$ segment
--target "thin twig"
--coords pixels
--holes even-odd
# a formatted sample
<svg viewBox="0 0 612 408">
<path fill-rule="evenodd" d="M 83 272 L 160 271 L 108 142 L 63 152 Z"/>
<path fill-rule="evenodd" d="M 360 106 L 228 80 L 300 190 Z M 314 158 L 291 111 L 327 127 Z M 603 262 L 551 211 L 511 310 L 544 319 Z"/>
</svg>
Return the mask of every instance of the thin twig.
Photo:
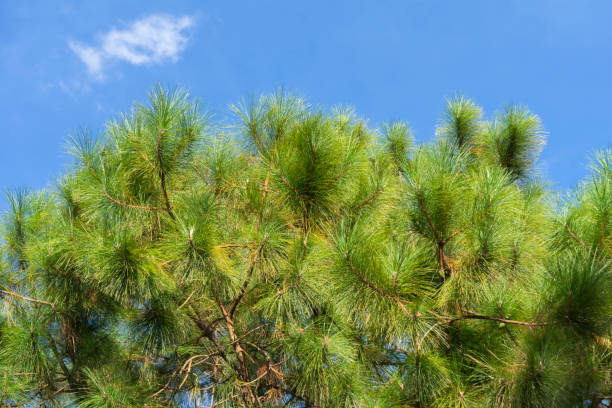
<svg viewBox="0 0 612 408">
<path fill-rule="evenodd" d="M 467 230 L 469 226 L 466 226 L 457 230 L 451 234 L 445 239 L 444 240 L 445 243 L 449 241 L 457 235 Z"/>
<path fill-rule="evenodd" d="M 25 296 L 9 290 L 1 289 L 0 288 L 0 293 L 2 293 L 15 297 L 20 298 L 26 301 L 34 303 L 44 304 L 49 306 L 55 309 L 55 305 L 52 303 L 43 300 L 35 299 Z"/>
<path fill-rule="evenodd" d="M 50 395 L 44 398 L 42 402 L 41 402 L 32 408 L 37 408 L 41 407 L 47 402 L 62 392 L 66 389 L 66 386 L 63 386 Z"/>
<path fill-rule="evenodd" d="M 239 293 L 236 297 L 232 303 L 230 307 L 229 314 L 230 318 L 232 317 L 236 309 L 238 304 L 244 295 L 249 284 L 254 270 L 255 265 L 263 250 L 263 248 L 268 237 L 268 234 L 265 234 L 257 252 L 254 256 L 247 272 L 247 276 L 241 288 Z"/>
<path fill-rule="evenodd" d="M 153 207 L 127 203 L 121 201 L 111 196 L 108 192 L 106 188 L 103 188 L 104 196 L 112 202 L 116 204 L 124 207 L 144 210 L 151 211 L 160 210 L 163 208 L 159 207 Z"/>
<path fill-rule="evenodd" d="M 253 245 L 253 243 L 246 243 L 242 244 L 220 244 L 215 246 L 215 248 L 245 248 L 249 247 Z"/>
<path fill-rule="evenodd" d="M 163 128 L 158 135 L 157 148 L 157 155 L 159 166 L 159 175 L 161 183 L 161 187 L 165 203 L 166 210 L 172 219 L 175 219 L 170 203 L 166 187 L 165 173 L 164 168 L 162 154 L 162 145 L 164 132 Z"/>
<path fill-rule="evenodd" d="M 564 223 L 565 228 L 572 238 L 578 243 L 585 249 L 588 250 L 587 246 L 586 245 L 570 228 L 567 224 L 566 222 L 565 225 Z"/>
<path fill-rule="evenodd" d="M 367 205 L 372 201 L 382 192 L 383 188 L 382 187 L 377 189 L 366 198 L 365 200 L 351 208 L 351 211 L 356 211 Z"/>
<path fill-rule="evenodd" d="M 185 300 L 176 310 L 177 313 L 184 305 L 188 303 L 188 302 L 195 293 L 197 291 L 194 289 L 191 293 Z"/>
<path fill-rule="evenodd" d="M 550 322 L 527 322 L 508 319 L 500 318 L 489 316 L 472 313 L 467 313 L 453 318 L 448 322 L 464 319 L 468 319 L 485 320 L 517 325 L 532 327 L 537 326 L 545 326 L 550 324 Z"/>
<path fill-rule="evenodd" d="M 354 274 L 365 284 L 383 297 L 391 300 L 397 304 L 404 313 L 408 315 L 410 314 L 404 305 L 404 303 L 411 303 L 405 300 L 394 296 L 386 292 L 382 289 L 370 281 L 363 275 L 358 271 L 352 263 L 347 253 L 343 254 L 343 255 L 349 267 Z"/>
<path fill-rule="evenodd" d="M 293 192 L 301 198 L 303 198 L 302 194 L 293 186 L 291 185 L 284 175 L 279 173 L 279 175 L 284 184 L 290 188 Z"/>
<path fill-rule="evenodd" d="M 419 206 L 423 212 L 425 216 L 431 230 L 437 242 L 441 242 L 441 238 L 439 235 L 437 230 L 434 225 L 427 209 L 425 206 L 423 199 L 421 196 L 421 194 L 417 193 L 416 195 Z"/>
</svg>

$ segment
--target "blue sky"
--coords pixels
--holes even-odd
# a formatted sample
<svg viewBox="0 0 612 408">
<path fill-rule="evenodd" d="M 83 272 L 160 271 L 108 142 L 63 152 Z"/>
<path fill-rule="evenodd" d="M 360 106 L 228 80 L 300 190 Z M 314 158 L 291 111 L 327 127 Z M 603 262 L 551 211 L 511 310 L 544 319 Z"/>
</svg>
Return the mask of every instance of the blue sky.
<svg viewBox="0 0 612 408">
<path fill-rule="evenodd" d="M 612 145 L 612 40 L 612 1 L 525 0 L 521 1 L 326 1 L 170 1 L 28 1 L 4 0 L 0 2 L 0 113 L 0 189 L 20 187 L 40 188 L 51 185 L 71 159 L 64 153 L 66 136 L 81 126 L 100 131 L 108 119 L 130 108 L 134 101 L 145 101 L 147 93 L 155 83 L 188 88 L 220 120 L 228 120 L 228 105 L 251 95 L 275 90 L 280 86 L 303 95 L 317 105 L 351 104 L 374 127 L 391 120 L 408 120 L 418 141 L 430 140 L 444 108 L 444 98 L 458 93 L 474 99 L 490 117 L 508 103 L 524 104 L 541 117 L 549 136 L 539 164 L 542 174 L 558 189 L 570 188 L 587 175 L 586 164 L 594 151 Z"/>
</svg>

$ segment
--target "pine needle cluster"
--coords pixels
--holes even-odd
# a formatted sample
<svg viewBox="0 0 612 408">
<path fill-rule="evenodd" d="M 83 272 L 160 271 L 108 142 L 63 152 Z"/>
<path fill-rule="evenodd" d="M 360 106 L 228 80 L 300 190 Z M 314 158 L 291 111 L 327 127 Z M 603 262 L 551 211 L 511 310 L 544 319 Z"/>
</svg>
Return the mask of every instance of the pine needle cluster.
<svg viewBox="0 0 612 408">
<path fill-rule="evenodd" d="M 70 138 L 69 149 L 75 160 L 53 189 L 38 192 L 14 191 L 7 194 L 9 208 L 2 220 L 0 344 L 0 402 L 1 406 L 78 407 L 417 407 L 603 407 L 610 403 L 612 335 L 612 227 L 612 151 L 604 150 L 594 158 L 591 176 L 567 197 L 557 197 L 538 177 L 534 166 L 546 135 L 537 116 L 524 107 L 511 106 L 489 121 L 471 99 L 450 99 L 434 140 L 416 145 L 407 124 L 397 122 L 373 130 L 349 108 L 321 109 L 282 91 L 234 107 L 237 127 L 217 127 L 186 91 L 155 88 L 146 103 L 111 121 L 98 137 L 82 131 Z"/>
</svg>

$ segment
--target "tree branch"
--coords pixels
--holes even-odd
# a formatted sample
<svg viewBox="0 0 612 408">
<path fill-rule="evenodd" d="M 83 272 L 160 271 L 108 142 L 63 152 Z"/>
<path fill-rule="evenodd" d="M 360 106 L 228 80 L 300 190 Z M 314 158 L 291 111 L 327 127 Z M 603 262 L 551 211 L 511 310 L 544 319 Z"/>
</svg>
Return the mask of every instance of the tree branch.
<svg viewBox="0 0 612 408">
<path fill-rule="evenodd" d="M 323 186 L 325 188 L 334 184 L 346 173 L 351 166 L 350 163 L 346 163 L 346 164 L 342 169 L 336 176 Z"/>
<path fill-rule="evenodd" d="M 157 156 L 159 167 L 159 175 L 161 182 L 161 187 L 165 203 L 166 210 L 172 219 L 175 219 L 170 203 L 166 187 L 165 173 L 164 168 L 162 154 L 162 148 L 163 136 L 165 131 L 163 128 L 158 135 L 157 146 Z"/>
<path fill-rule="evenodd" d="M 192 296 L 195 294 L 196 290 L 194 289 L 185 300 L 176 310 L 177 313 L 184 305 L 188 303 Z"/>
<path fill-rule="evenodd" d="M 471 312 L 449 319 L 448 324 L 458 320 L 469 319 L 483 320 L 494 321 L 502 323 L 511 324 L 530 327 L 539 326 L 545 326 L 550 324 L 550 322 L 527 322 L 508 319 L 500 318 L 473 313 Z"/>
<path fill-rule="evenodd" d="M 449 241 L 457 235 L 463 232 L 468 229 L 469 225 L 464 227 L 457 230 L 451 234 L 445 239 L 444 240 L 445 243 Z"/>
<path fill-rule="evenodd" d="M 71 389 L 74 391 L 78 388 L 76 383 L 74 381 L 72 373 L 68 369 L 63 360 L 62 356 L 57 348 L 57 345 L 51 334 L 52 333 L 47 333 L 47 337 L 49 341 L 50 347 L 62 370 Z"/>
<path fill-rule="evenodd" d="M 567 231 L 574 240 L 578 243 L 586 250 L 588 250 L 588 248 L 584 242 L 573 232 L 567 224 L 568 223 L 564 223 L 564 226 Z"/>
<path fill-rule="evenodd" d="M 230 341 L 234 343 L 234 349 L 241 367 L 242 373 L 242 381 L 249 384 L 249 374 L 244 355 L 244 350 L 241 345 L 236 334 L 232 318 L 223 304 L 216 291 L 213 291 L 215 299 L 219 307 L 226 322 L 226 325 L 230 339 Z M 250 388 L 248 388 L 248 398 L 246 402 L 257 406 L 261 406 L 260 401 Z"/>
<path fill-rule="evenodd" d="M 365 200 L 353 207 L 352 207 L 350 211 L 356 211 L 367 205 L 372 201 L 382 192 L 383 188 L 382 187 L 377 189 L 366 198 Z"/>
<path fill-rule="evenodd" d="M 383 297 L 393 301 L 397 304 L 404 313 L 408 315 L 410 314 L 404 305 L 404 303 L 412 303 L 410 302 L 392 295 L 386 292 L 382 289 L 370 281 L 362 274 L 358 271 L 350 260 L 350 258 L 346 252 L 343 255 L 348 265 L 351 270 L 363 283 Z"/>
<path fill-rule="evenodd" d="M 247 248 L 253 245 L 253 243 L 245 243 L 243 244 L 223 244 L 215 245 L 215 248 Z"/>
<path fill-rule="evenodd" d="M 254 256 L 247 272 L 247 276 L 243 284 L 239 293 L 233 301 L 230 307 L 229 316 L 232 317 L 240 301 L 245 293 L 252 276 L 257 259 L 261 256 L 261 253 L 269 234 L 265 234 L 263 239 L 260 245 L 258 250 Z"/>
<path fill-rule="evenodd" d="M 293 192 L 301 198 L 303 198 L 302 194 L 293 186 L 290 184 L 283 174 L 279 173 L 280 177 L 284 184 L 290 188 Z"/>
<path fill-rule="evenodd" d="M 28 297 L 12 291 L 3 289 L 0 289 L 0 293 L 3 293 L 11 296 L 16 297 L 29 302 L 43 304 L 52 307 L 54 310 L 55 308 L 54 304 L 43 300 L 35 299 Z"/>
<path fill-rule="evenodd" d="M 163 208 L 159 207 L 152 207 L 133 204 L 123 202 L 111 196 L 108 192 L 106 188 L 103 188 L 104 196 L 112 202 L 116 204 L 124 207 L 144 210 L 151 211 L 160 210 Z"/>
<path fill-rule="evenodd" d="M 417 193 L 416 195 L 419 206 L 423 212 L 425 216 L 429 226 L 437 242 L 441 242 L 441 238 L 433 223 L 431 218 L 420 193 Z"/>
</svg>

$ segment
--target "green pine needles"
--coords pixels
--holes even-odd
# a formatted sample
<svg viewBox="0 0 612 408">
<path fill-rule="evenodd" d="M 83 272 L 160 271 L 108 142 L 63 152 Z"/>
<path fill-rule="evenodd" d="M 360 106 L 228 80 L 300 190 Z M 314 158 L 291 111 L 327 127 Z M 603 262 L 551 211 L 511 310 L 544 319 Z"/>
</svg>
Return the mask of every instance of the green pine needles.
<svg viewBox="0 0 612 408">
<path fill-rule="evenodd" d="M 234 107 L 238 127 L 216 127 L 185 91 L 156 88 L 147 103 L 111 121 L 99 137 L 82 132 L 70 138 L 70 151 L 76 159 L 54 190 L 37 192 L 15 191 L 8 194 L 8 209 L 2 221 L 2 272 L 0 276 L 0 403 L 4 407 L 406 407 L 602 407 L 610 405 L 612 334 L 612 227 L 612 151 L 601 151 L 593 161 L 591 177 L 567 197 L 559 198 L 537 177 L 533 167 L 545 138 L 539 119 L 524 107 L 510 106 L 491 120 L 484 120 L 482 110 L 467 98 L 451 99 L 433 142 L 416 145 L 405 123 L 390 123 L 377 132 L 349 109 L 320 110 L 293 95 L 280 92 Z"/>
</svg>

